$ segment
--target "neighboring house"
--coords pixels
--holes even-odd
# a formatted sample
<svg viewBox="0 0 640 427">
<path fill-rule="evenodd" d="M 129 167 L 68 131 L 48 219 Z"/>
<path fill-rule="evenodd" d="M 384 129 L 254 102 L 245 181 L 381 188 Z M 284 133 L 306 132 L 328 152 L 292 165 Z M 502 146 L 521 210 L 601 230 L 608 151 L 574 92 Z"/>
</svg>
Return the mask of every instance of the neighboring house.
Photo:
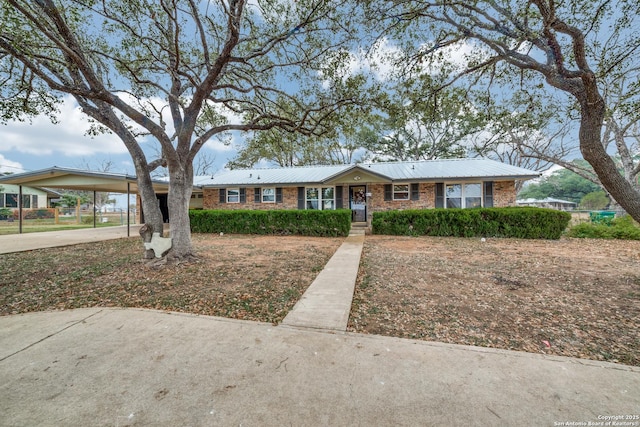
<svg viewBox="0 0 640 427">
<path fill-rule="evenodd" d="M 353 222 L 369 222 L 373 213 L 379 211 L 410 209 L 495 207 L 516 206 L 516 182 L 539 177 L 537 172 L 485 159 L 449 159 L 445 160 L 417 161 L 344 165 L 222 171 L 212 176 L 196 178 L 194 185 L 202 188 L 202 208 L 207 209 L 330 209 L 348 208 L 353 211 Z"/>
<path fill-rule="evenodd" d="M 45 189 L 26 187 L 22 186 L 22 209 L 30 209 L 47 208 L 48 206 L 47 202 L 49 194 Z M 20 190 L 18 185 L 6 184 L 0 183 L 0 208 L 9 208 L 16 211 L 19 208 Z"/>
<path fill-rule="evenodd" d="M 517 200 L 516 202 L 518 206 L 527 206 L 548 208 L 565 211 L 569 210 L 573 210 L 577 207 L 577 203 L 569 201 L 558 199 L 553 198 L 537 199 L 530 198 L 526 199 Z"/>
</svg>

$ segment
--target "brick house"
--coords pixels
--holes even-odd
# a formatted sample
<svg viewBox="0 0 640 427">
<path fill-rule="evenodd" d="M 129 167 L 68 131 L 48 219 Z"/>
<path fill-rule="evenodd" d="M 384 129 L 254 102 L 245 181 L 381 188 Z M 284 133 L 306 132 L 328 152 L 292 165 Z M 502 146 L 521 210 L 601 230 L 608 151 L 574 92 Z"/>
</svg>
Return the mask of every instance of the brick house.
<svg viewBox="0 0 640 427">
<path fill-rule="evenodd" d="M 539 176 L 537 172 L 486 159 L 448 159 L 441 160 L 282 168 L 235 170 L 221 172 L 212 176 L 196 178 L 194 185 L 202 189 L 202 194 L 194 193 L 195 198 L 203 197 L 201 207 L 205 209 L 332 209 L 347 208 L 353 211 L 352 221 L 370 223 L 372 214 L 379 211 L 410 209 L 492 207 L 516 206 L 515 181 L 535 178 Z"/>
</svg>

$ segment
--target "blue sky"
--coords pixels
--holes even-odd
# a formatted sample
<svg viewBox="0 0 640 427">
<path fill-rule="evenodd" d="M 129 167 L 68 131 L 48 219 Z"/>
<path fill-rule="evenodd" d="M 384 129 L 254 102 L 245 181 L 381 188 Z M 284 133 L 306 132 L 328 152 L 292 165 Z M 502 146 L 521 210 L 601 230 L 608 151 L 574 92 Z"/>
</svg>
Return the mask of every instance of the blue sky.
<svg viewBox="0 0 640 427">
<path fill-rule="evenodd" d="M 112 163 L 111 172 L 135 174 L 132 161 L 123 143 L 115 135 L 103 135 L 96 137 L 90 137 L 85 134 L 90 124 L 72 99 L 68 98 L 60 109 L 59 123 L 53 124 L 44 116 L 35 117 L 31 121 L 15 122 L 0 126 L 0 172 L 9 172 L 18 173 L 48 168 L 54 166 L 84 169 L 88 167 L 98 170 L 104 162 Z M 231 147 L 212 140 L 201 150 L 210 158 L 215 158 L 217 167 L 221 168 L 235 154 Z M 147 147 L 152 148 L 150 142 Z"/>
</svg>

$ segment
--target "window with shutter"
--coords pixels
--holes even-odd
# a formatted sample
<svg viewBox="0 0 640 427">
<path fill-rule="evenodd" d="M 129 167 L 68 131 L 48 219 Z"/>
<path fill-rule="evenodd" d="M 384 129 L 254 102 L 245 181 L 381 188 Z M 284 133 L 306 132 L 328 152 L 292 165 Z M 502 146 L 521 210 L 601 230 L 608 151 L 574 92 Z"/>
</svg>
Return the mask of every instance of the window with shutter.
<svg viewBox="0 0 640 427">
<path fill-rule="evenodd" d="M 275 203 L 276 196 L 276 192 L 275 188 L 263 188 L 262 191 L 262 202 L 265 203 Z"/>
</svg>

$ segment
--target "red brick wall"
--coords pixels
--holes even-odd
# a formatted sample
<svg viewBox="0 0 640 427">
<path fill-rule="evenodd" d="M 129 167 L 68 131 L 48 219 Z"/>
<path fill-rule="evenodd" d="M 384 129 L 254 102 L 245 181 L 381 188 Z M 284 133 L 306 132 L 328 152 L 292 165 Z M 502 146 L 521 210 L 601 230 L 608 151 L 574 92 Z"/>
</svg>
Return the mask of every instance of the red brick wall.
<svg viewBox="0 0 640 427">
<path fill-rule="evenodd" d="M 231 209 L 236 210 L 240 209 L 259 210 L 284 209 L 297 209 L 297 187 L 282 187 L 283 203 L 254 203 L 254 187 L 246 188 L 246 203 L 225 203 L 221 204 L 219 201 L 219 189 L 205 188 L 203 191 L 203 209 Z"/>
<path fill-rule="evenodd" d="M 367 191 L 372 196 L 367 198 L 367 212 L 370 219 L 373 212 L 380 211 L 412 209 L 429 209 L 435 207 L 435 183 L 419 183 L 420 200 L 384 201 L 384 184 L 367 184 Z M 219 203 L 219 189 L 205 188 L 203 196 L 203 209 L 254 209 L 258 210 L 281 209 L 297 209 L 298 205 L 297 194 L 297 187 L 283 187 L 283 203 L 254 203 L 254 187 L 246 188 L 246 203 Z M 515 185 L 513 181 L 495 181 L 494 186 L 494 207 L 514 206 L 516 199 Z M 343 185 L 343 207 L 349 208 L 349 185 Z"/>
<path fill-rule="evenodd" d="M 514 181 L 495 181 L 494 184 L 494 207 L 501 207 L 516 206 L 516 190 Z"/>
</svg>

